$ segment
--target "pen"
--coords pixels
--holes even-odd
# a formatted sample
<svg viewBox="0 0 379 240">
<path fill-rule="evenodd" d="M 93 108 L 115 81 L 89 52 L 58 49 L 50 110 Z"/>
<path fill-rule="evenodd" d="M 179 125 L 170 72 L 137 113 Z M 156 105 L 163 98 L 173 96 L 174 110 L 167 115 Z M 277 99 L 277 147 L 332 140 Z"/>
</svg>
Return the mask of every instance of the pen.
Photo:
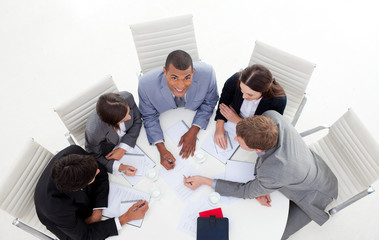
<svg viewBox="0 0 379 240">
<path fill-rule="evenodd" d="M 226 132 L 227 142 L 228 145 L 228 141 L 231 146 L 231 142 L 228 132 Z"/>
<path fill-rule="evenodd" d="M 140 208 L 145 205 L 145 202 L 143 202 L 143 203 L 137 206 L 133 211 L 134 213 L 136 211 Z"/>
<path fill-rule="evenodd" d="M 162 156 L 163 159 L 167 161 L 171 164 L 173 163 L 171 159 L 167 159 L 166 157 Z"/>
<path fill-rule="evenodd" d="M 130 203 L 135 202 L 142 201 L 142 199 L 137 199 L 139 200 L 126 200 L 120 202 L 122 203 Z"/>
<path fill-rule="evenodd" d="M 124 170 L 122 170 L 121 173 L 128 172 L 126 171 L 134 172 L 134 170 L 128 169 Z"/>
<path fill-rule="evenodd" d="M 192 182 L 190 182 L 189 183 L 192 187 Z M 184 178 L 188 178 L 184 175 L 183 173 Z"/>
</svg>

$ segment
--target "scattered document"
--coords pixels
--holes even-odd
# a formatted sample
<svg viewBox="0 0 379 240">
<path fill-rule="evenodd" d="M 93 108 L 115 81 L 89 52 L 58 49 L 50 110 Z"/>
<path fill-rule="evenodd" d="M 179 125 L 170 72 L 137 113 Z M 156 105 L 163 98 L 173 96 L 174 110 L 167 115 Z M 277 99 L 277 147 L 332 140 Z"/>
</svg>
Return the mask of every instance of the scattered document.
<svg viewBox="0 0 379 240">
<path fill-rule="evenodd" d="M 135 176 L 128 176 L 124 174 L 121 175 L 133 186 L 137 184 L 140 180 L 142 180 L 147 170 L 152 168 L 156 165 L 154 161 L 148 156 L 136 145 L 133 151 L 129 152 L 128 152 L 120 159 L 120 163 L 132 166 L 138 169 Z"/>
<path fill-rule="evenodd" d="M 184 176 L 191 176 L 198 175 L 198 173 L 195 169 L 187 160 L 183 159 L 177 155 L 175 163 L 175 168 L 170 170 L 166 170 L 163 166 L 160 170 L 160 176 L 175 193 L 178 197 L 180 199 L 184 202 L 188 202 L 191 197 L 199 190 L 192 190 L 184 185 Z"/>
<path fill-rule="evenodd" d="M 225 174 L 225 180 L 236 182 L 246 183 L 247 182 L 254 179 L 255 178 L 254 174 L 254 170 L 255 164 L 253 163 L 241 161 L 229 160 L 227 162 Z"/>
<path fill-rule="evenodd" d="M 232 150 L 232 145 L 231 140 L 229 136 L 228 132 L 225 132 L 225 137 L 227 141 L 227 145 L 226 149 L 221 148 L 215 143 L 214 143 L 216 150 L 217 154 L 221 154 L 226 153 Z"/>
<path fill-rule="evenodd" d="M 221 161 L 222 163 L 226 164 L 227 160 L 231 158 L 235 151 L 238 149 L 239 145 L 234 139 L 236 135 L 236 124 L 233 123 L 229 121 L 224 124 L 225 131 L 226 133 L 228 146 L 225 150 L 219 147 L 218 146 L 214 141 L 214 132 L 210 134 L 201 147 L 202 149 L 210 154 L 214 157 Z"/>
<path fill-rule="evenodd" d="M 197 226 L 197 219 L 199 216 L 199 212 L 202 212 L 207 210 L 214 209 L 209 203 L 207 198 L 204 196 L 202 196 L 195 202 L 188 204 L 186 208 L 183 213 L 179 223 L 176 229 L 187 234 L 195 238 L 196 238 Z"/>
<path fill-rule="evenodd" d="M 166 133 L 176 146 L 179 144 L 181 138 L 189 129 L 189 128 L 183 120 L 181 120 L 169 128 L 165 131 Z"/>
<path fill-rule="evenodd" d="M 111 182 L 110 183 L 108 199 L 108 208 L 104 209 L 102 214 L 106 217 L 112 218 L 114 217 L 118 217 L 127 212 L 130 207 L 134 204 L 140 200 L 145 200 L 150 201 L 150 195 L 146 193 L 124 186 Z M 128 224 L 138 227 L 141 227 L 143 219 L 135 220 L 129 222 Z"/>
</svg>

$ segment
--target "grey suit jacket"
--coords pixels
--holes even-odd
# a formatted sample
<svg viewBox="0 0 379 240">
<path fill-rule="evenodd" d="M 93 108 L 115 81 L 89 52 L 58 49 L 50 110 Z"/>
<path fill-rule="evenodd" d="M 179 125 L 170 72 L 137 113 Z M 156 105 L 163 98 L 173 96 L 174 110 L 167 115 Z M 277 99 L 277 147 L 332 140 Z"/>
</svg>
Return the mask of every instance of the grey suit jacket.
<svg viewBox="0 0 379 240">
<path fill-rule="evenodd" d="M 292 125 L 285 120 L 282 115 L 272 110 L 264 112 L 263 115 L 269 117 L 275 121 L 279 129 L 279 137 L 276 146 L 257 159 L 255 168 L 256 178 L 246 183 L 238 183 L 221 180 L 217 180 L 215 190 L 222 195 L 233 196 L 243 198 L 254 198 L 260 196 L 265 195 L 277 190 L 284 194 L 288 199 L 292 201 L 298 206 L 313 220 L 320 225 L 324 223 L 328 220 L 329 216 L 324 210 L 331 201 L 337 197 L 338 191 L 338 185 L 336 177 L 323 160 L 316 154 L 310 150 Z"/>
<path fill-rule="evenodd" d="M 167 81 L 163 73 L 163 68 L 158 68 L 150 71 L 146 74 L 142 76 L 139 82 L 138 92 L 139 96 L 139 107 L 141 112 L 149 143 L 152 144 L 160 140 L 164 139 L 162 130 L 160 126 L 159 119 L 160 114 L 168 110 L 177 108 L 174 99 L 173 94 L 167 85 Z M 202 129 L 206 129 L 208 123 L 218 99 L 218 94 L 216 77 L 212 66 L 202 62 L 194 63 L 194 72 L 191 85 L 186 93 L 186 101 L 185 108 L 197 111 L 192 124 L 199 125 Z"/>
<path fill-rule="evenodd" d="M 86 125 L 85 134 L 85 147 L 87 151 L 91 154 L 93 154 L 100 163 L 105 166 L 108 172 L 112 172 L 112 167 L 115 160 L 108 160 L 104 157 L 105 153 L 103 153 L 101 148 L 101 144 L 106 143 L 117 145 L 121 142 L 133 147 L 135 146 L 137 138 L 138 138 L 142 124 L 141 116 L 138 108 L 135 103 L 134 99 L 131 93 L 124 91 L 119 93 L 126 101 L 130 108 L 130 113 L 131 119 L 122 123 L 125 125 L 126 133 L 121 139 L 115 130 L 105 122 L 101 121 L 97 114 L 96 109 L 89 117 Z"/>
</svg>

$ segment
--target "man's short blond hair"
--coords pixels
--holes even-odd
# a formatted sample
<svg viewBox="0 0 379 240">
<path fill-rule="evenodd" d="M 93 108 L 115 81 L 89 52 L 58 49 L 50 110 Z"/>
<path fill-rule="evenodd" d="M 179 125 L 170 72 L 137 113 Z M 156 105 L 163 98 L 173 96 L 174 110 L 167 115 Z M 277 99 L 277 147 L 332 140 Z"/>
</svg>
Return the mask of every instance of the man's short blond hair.
<svg viewBox="0 0 379 240">
<path fill-rule="evenodd" d="M 276 123 L 268 117 L 259 115 L 257 116 L 252 116 L 244 119 L 240 121 L 237 125 L 237 136 L 243 139 L 247 146 L 252 149 L 259 149 L 265 151 L 269 150 L 277 144 L 279 132 Z"/>
</svg>

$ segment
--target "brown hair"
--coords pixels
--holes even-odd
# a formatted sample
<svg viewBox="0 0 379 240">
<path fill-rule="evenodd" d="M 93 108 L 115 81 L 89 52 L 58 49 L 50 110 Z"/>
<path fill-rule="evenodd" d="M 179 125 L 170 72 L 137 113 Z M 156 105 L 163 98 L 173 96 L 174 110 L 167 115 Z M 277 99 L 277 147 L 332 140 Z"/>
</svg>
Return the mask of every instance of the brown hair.
<svg viewBox="0 0 379 240">
<path fill-rule="evenodd" d="M 252 149 L 258 149 L 266 151 L 272 148 L 277 144 L 279 132 L 277 126 L 273 120 L 265 116 L 259 115 L 255 115 L 257 116 L 252 116 L 244 119 L 238 122 L 236 130 L 237 136 L 242 138 L 248 147 Z"/>
<path fill-rule="evenodd" d="M 193 68 L 193 62 L 191 56 L 186 52 L 182 50 L 175 50 L 168 55 L 166 59 L 165 66 L 166 72 L 169 68 L 169 65 L 172 64 L 176 69 L 181 70 L 186 70 L 191 66 L 192 70 Z"/>
<path fill-rule="evenodd" d="M 258 92 L 262 93 L 262 97 L 265 98 L 279 97 L 286 96 L 284 89 L 280 85 L 273 77 L 271 73 L 267 68 L 262 65 L 256 64 L 249 66 L 239 73 L 238 88 L 241 82 L 247 85 L 251 89 Z"/>
<path fill-rule="evenodd" d="M 95 178 L 98 167 L 97 162 L 94 156 L 90 155 L 73 154 L 69 154 L 55 161 L 51 170 L 50 174 L 58 190 L 66 192 L 77 191 L 85 187 Z"/>
<path fill-rule="evenodd" d="M 129 107 L 125 99 L 118 94 L 116 93 L 108 93 L 100 96 L 96 106 L 96 110 L 98 115 L 101 120 L 109 125 L 115 129 L 118 130 L 120 129 L 118 123 L 123 119 L 124 119 L 128 111 Z"/>
</svg>

